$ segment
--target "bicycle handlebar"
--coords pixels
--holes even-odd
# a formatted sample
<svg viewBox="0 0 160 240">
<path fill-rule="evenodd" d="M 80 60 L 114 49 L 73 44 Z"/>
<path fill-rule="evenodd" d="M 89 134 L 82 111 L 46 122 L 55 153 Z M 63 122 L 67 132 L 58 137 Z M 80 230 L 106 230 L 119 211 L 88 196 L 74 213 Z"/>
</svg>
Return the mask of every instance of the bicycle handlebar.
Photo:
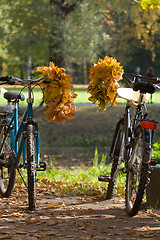
<svg viewBox="0 0 160 240">
<path fill-rule="evenodd" d="M 132 79 L 133 84 L 136 80 L 136 79 L 140 79 L 146 81 L 144 82 L 149 82 L 153 84 L 157 84 L 160 83 L 160 79 L 158 78 L 151 78 L 144 76 L 133 74 L 128 73 L 124 73 L 124 76 L 129 77 L 133 78 Z"/>
<path fill-rule="evenodd" d="M 15 82 L 12 78 L 13 77 L 7 76 L 3 77 L 0 77 L 0 81 L 6 83 L 11 84 L 9 85 L 13 85 Z"/>
<path fill-rule="evenodd" d="M 46 81 L 45 80 L 43 77 L 36 78 L 38 79 L 33 79 L 23 80 L 19 78 L 15 77 L 7 76 L 3 76 L 5 77 L 0 77 L 0 81 L 6 83 L 10 85 L 13 85 L 17 83 L 18 82 L 22 84 L 25 84 L 38 82 L 42 80 Z M 131 77 L 132 79 L 132 83 L 133 83 L 137 80 L 135 79 L 140 79 L 146 81 L 144 82 L 149 82 L 153 84 L 158 84 L 160 83 L 160 79 L 158 78 L 151 78 L 144 76 L 133 74 L 127 73 L 122 74 L 127 77 Z"/>
<path fill-rule="evenodd" d="M 45 78 L 40 77 L 36 79 L 32 80 L 33 79 L 23 80 L 21 79 L 16 77 L 7 76 L 3 77 L 0 77 L 0 81 L 5 83 L 2 84 L 6 83 L 10 85 L 13 85 L 17 83 L 25 84 L 38 82 L 44 79 Z"/>
</svg>

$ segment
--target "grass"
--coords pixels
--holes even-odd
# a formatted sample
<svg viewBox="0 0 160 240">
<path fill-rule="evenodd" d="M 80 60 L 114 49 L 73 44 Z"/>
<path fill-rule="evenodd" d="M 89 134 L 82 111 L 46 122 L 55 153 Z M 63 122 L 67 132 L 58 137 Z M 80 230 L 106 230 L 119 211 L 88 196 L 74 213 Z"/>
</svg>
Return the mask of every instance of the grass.
<svg viewBox="0 0 160 240">
<path fill-rule="evenodd" d="M 77 88 L 77 87 L 73 89 L 78 95 L 74 102 L 75 104 L 86 103 L 91 103 L 88 99 L 88 98 L 90 95 L 91 94 L 87 93 L 87 89 L 85 88 Z M 41 103 L 43 95 L 42 96 L 42 92 L 40 88 L 35 88 L 34 91 L 34 105 L 39 105 Z M 153 94 L 153 103 L 160 103 L 160 91 L 157 91 L 157 92 Z M 7 89 L 7 91 L 20 92 L 22 88 L 23 87 L 16 87 L 16 88 L 5 86 L 3 87 Z M 0 105 L 6 105 L 7 103 L 7 101 L 3 98 L 3 94 L 0 94 Z M 122 99 L 118 98 L 117 101 L 119 104 L 126 103 L 126 101 Z M 27 99 L 27 89 L 24 89 L 22 93 L 25 95 L 25 99 Z M 22 102 L 20 102 L 20 105 L 26 105 L 26 101 Z"/>
<path fill-rule="evenodd" d="M 108 154 L 112 139 L 113 134 L 117 121 L 123 116 L 125 105 L 120 104 L 118 107 L 114 107 L 109 111 L 102 111 L 96 112 L 97 110 L 96 106 L 92 105 L 82 106 L 77 106 L 74 119 L 68 121 L 64 124 L 57 124 L 53 122 L 48 123 L 44 114 L 43 115 L 44 108 L 37 110 L 34 115 L 36 120 L 39 124 L 40 133 L 41 153 L 42 160 L 45 158 L 51 168 L 42 173 L 38 173 L 38 181 L 46 188 L 46 192 L 54 192 L 57 194 L 85 194 L 102 195 L 106 193 L 107 184 L 105 183 L 98 182 L 98 175 L 103 174 L 108 174 L 110 171 L 110 162 L 108 162 L 106 155 Z M 152 119 L 158 120 L 160 115 L 160 106 L 150 104 L 146 107 L 148 108 L 149 117 Z M 124 194 L 124 178 L 121 174 L 117 182 L 116 194 Z M 158 123 L 158 127 L 154 134 L 154 142 L 159 141 L 160 131 L 160 127 Z M 97 146 L 98 152 L 98 157 L 95 150 Z M 23 108 L 19 110 L 23 113 Z M 104 161 L 106 165 L 102 164 Z"/>
<path fill-rule="evenodd" d="M 56 158 L 55 165 L 57 167 L 67 167 L 78 166 L 82 163 L 86 166 L 91 166 L 93 159 L 96 146 L 100 155 L 104 154 L 108 154 L 110 148 L 115 127 L 118 120 L 123 117 L 125 105 L 122 104 L 117 107 L 113 107 L 110 112 L 109 110 L 96 112 L 97 108 L 93 105 L 77 106 L 74 119 L 66 121 L 66 124 L 57 124 L 52 121 L 48 123 L 44 114 L 44 109 L 43 107 L 35 112 L 34 116 L 39 125 L 40 134 L 41 156 L 44 159 L 44 155 L 48 156 L 45 159 Z M 160 112 L 160 107 L 155 105 L 150 104 L 147 106 L 148 110 L 149 118 L 159 120 Z M 154 135 L 154 142 L 160 141 L 160 126 L 159 123 Z M 23 113 L 23 108 L 20 108 L 21 114 Z"/>
<path fill-rule="evenodd" d="M 88 94 L 86 89 L 73 89 L 73 92 L 74 90 L 77 95 L 78 93 L 78 95 L 74 102 L 77 104 L 78 103 L 90 103 L 90 100 L 89 102 L 88 97 L 90 96 L 89 92 Z"/>
<path fill-rule="evenodd" d="M 110 173 L 111 168 L 111 164 L 107 165 L 105 164 L 105 160 L 106 158 L 104 154 L 101 160 L 99 158 L 98 152 L 99 151 L 95 150 L 95 154 L 93 162 L 93 164 L 91 167 L 87 167 L 83 166 L 77 168 L 71 169 L 65 168 L 67 169 L 58 169 L 54 167 L 54 161 L 51 160 L 52 164 L 53 164 L 52 168 L 46 170 L 45 173 L 38 173 L 38 174 L 37 178 L 39 183 L 42 185 L 42 189 L 45 188 L 45 191 L 53 192 L 57 195 L 62 195 L 66 194 L 75 195 L 96 196 L 101 197 L 106 194 L 107 184 L 98 181 L 98 175 L 109 175 Z M 117 185 L 115 189 L 115 194 L 120 196 L 121 195 L 125 196 L 124 195 L 125 176 L 124 174 L 120 174 L 117 181 Z M 49 189 L 46 189 L 46 185 L 47 187 Z"/>
<path fill-rule="evenodd" d="M 109 110 L 96 112 L 97 110 L 96 106 L 92 105 L 81 106 L 77 106 L 74 119 L 66 121 L 66 124 L 57 124 L 52 121 L 48 123 L 44 114 L 44 107 L 34 112 L 34 116 L 39 125 L 40 134 L 41 156 L 44 160 L 44 155 L 49 156 L 46 158 L 47 162 L 49 158 L 56 158 L 55 165 L 57 167 L 61 166 L 66 167 L 78 166 L 82 163 L 87 166 L 91 166 L 94 155 L 95 148 L 97 147 L 100 155 L 104 154 L 108 154 L 110 148 L 115 127 L 118 120 L 123 117 L 125 105 L 122 104 L 117 107 L 113 107 L 110 112 Z M 160 112 L 160 106 L 148 104 L 148 117 L 151 119 L 159 120 Z M 157 128 L 154 134 L 154 142 L 160 142 L 160 124 L 158 124 Z M 20 109 L 21 115 L 23 112 L 23 108 Z M 2 112 L 3 108 L 0 109 Z"/>
<path fill-rule="evenodd" d="M 94 198 L 101 198 L 105 196 L 107 192 L 107 183 L 101 182 L 98 181 L 98 175 L 110 175 L 111 169 L 111 164 L 106 164 L 106 156 L 104 153 L 101 158 L 96 147 L 93 160 L 91 166 L 89 167 L 82 165 L 78 167 L 70 168 L 61 168 L 59 169 L 55 167 L 55 159 L 51 158 L 50 157 L 50 161 L 51 167 L 43 172 L 37 172 L 36 180 L 37 182 L 37 192 L 45 192 L 48 194 L 54 193 L 55 196 L 70 195 L 78 196 L 82 196 L 86 198 L 86 200 L 91 200 Z M 124 197 L 125 181 L 125 174 L 121 173 L 117 177 L 117 182 L 114 193 L 116 196 L 120 196 Z M 22 180 L 17 172 L 16 181 L 16 188 L 24 188 Z M 27 180 L 27 173 L 26 169 L 22 170 L 25 181 Z"/>
<path fill-rule="evenodd" d="M 34 91 L 34 105 L 39 105 L 41 103 L 43 95 L 42 96 L 42 92 L 40 88 L 35 88 Z M 10 92 L 20 92 L 22 89 L 22 87 L 17 87 L 15 88 L 11 87 L 7 87 L 7 88 L 4 86 L 5 89 Z M 24 93 L 25 99 L 24 101 L 20 101 L 20 105 L 26 105 L 26 100 L 28 96 L 28 93 L 26 88 L 22 91 L 23 95 Z M 5 98 L 4 100 L 3 93 L 1 93 L 0 96 L 0 105 L 3 106 L 4 104 L 4 107 L 7 103 L 7 101 Z"/>
</svg>

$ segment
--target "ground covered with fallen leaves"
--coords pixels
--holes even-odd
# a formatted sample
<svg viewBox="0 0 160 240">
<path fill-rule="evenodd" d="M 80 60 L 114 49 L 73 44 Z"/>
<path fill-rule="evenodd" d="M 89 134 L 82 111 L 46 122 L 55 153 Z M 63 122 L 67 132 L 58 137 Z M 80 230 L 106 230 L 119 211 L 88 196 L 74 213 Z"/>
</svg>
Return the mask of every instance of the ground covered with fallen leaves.
<svg viewBox="0 0 160 240">
<path fill-rule="evenodd" d="M 0 221 L 0 239 L 27 240 L 47 240 L 54 239 L 58 240 L 73 239 L 81 240 L 82 239 L 147 239 L 145 238 L 154 239 L 160 239 L 160 216 L 157 209 L 153 214 L 153 210 L 141 210 L 138 215 L 132 218 L 126 214 L 123 198 L 114 198 L 111 200 L 101 200 L 97 198 L 86 196 L 67 196 L 55 197 L 53 193 L 49 194 L 40 191 L 37 195 L 37 207 L 36 211 L 30 212 L 27 208 L 27 195 L 26 190 L 15 188 L 11 197 L 7 199 L 6 198 L 0 199 L 0 212 L 1 216 Z"/>
</svg>

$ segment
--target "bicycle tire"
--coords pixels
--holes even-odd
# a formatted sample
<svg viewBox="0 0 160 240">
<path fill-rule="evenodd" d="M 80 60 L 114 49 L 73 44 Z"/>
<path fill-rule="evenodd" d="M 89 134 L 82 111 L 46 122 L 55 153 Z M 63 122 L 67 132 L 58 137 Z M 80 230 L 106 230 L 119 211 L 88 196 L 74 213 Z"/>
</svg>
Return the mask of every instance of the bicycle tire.
<svg viewBox="0 0 160 240">
<path fill-rule="evenodd" d="M 126 185 L 125 201 L 127 214 L 132 217 L 133 216 L 135 216 L 138 212 L 140 208 L 143 198 L 146 187 L 149 181 L 149 169 L 150 165 L 149 164 L 150 160 L 151 148 L 147 147 L 147 148 L 145 147 L 149 145 L 147 140 L 145 139 L 150 139 L 150 137 L 147 132 L 147 138 L 146 136 L 146 132 L 144 131 L 137 136 L 135 143 L 132 150 L 131 157 L 129 163 L 129 168 L 127 172 Z"/>
<path fill-rule="evenodd" d="M 110 199 L 113 197 L 113 193 L 115 188 L 116 181 L 117 179 L 118 173 L 117 169 L 121 162 L 120 154 L 123 150 L 122 151 L 122 147 L 124 147 L 123 138 L 124 140 L 124 118 L 123 118 L 121 119 L 120 119 L 116 126 L 116 127 L 113 138 L 111 146 L 110 154 L 109 155 L 112 161 L 112 164 L 110 177 L 111 177 L 108 185 L 106 199 Z M 117 174 L 116 172 L 117 170 Z M 114 176 L 114 180 L 113 178 Z"/>
<path fill-rule="evenodd" d="M 8 133 L 5 140 L 3 147 L 0 154 L 2 163 L 0 165 L 0 195 L 3 197 L 9 197 L 11 194 L 14 186 L 16 174 L 16 169 L 14 165 L 14 162 L 12 154 L 11 143 L 11 138 L 9 133 Z M 5 135 L 6 130 L 8 127 L 7 121 L 4 120 L 1 124 L 0 127 L 0 146 L 2 143 L 3 139 Z"/>
<path fill-rule="evenodd" d="M 33 211 L 36 207 L 36 171 L 35 154 L 35 150 L 34 133 L 34 125 L 30 124 L 29 123 L 26 127 L 27 146 L 27 168 L 28 186 L 28 194 L 29 210 Z"/>
</svg>

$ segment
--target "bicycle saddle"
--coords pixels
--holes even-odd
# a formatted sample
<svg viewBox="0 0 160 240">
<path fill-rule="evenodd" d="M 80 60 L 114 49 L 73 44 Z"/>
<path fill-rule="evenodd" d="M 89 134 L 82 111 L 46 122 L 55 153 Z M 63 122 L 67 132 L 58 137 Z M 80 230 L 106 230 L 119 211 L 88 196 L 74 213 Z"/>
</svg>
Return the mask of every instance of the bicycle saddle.
<svg viewBox="0 0 160 240">
<path fill-rule="evenodd" d="M 118 88 L 117 92 L 119 97 L 120 97 L 126 100 L 131 101 L 138 102 L 140 97 L 140 91 L 135 91 L 131 88 Z M 143 102 L 147 102 L 145 101 L 149 100 L 150 95 L 151 94 L 148 93 L 144 94 L 143 101 Z"/>
<path fill-rule="evenodd" d="M 4 94 L 4 98 L 8 100 L 9 101 L 15 100 L 19 100 L 24 101 L 25 100 L 25 96 L 21 93 L 13 92 L 5 92 Z"/>
<path fill-rule="evenodd" d="M 133 89 L 134 91 L 138 91 L 138 90 L 142 93 L 148 93 L 153 94 L 155 91 L 156 90 L 154 85 L 148 82 L 144 82 L 138 81 L 140 82 L 136 82 L 134 85 Z"/>
</svg>

